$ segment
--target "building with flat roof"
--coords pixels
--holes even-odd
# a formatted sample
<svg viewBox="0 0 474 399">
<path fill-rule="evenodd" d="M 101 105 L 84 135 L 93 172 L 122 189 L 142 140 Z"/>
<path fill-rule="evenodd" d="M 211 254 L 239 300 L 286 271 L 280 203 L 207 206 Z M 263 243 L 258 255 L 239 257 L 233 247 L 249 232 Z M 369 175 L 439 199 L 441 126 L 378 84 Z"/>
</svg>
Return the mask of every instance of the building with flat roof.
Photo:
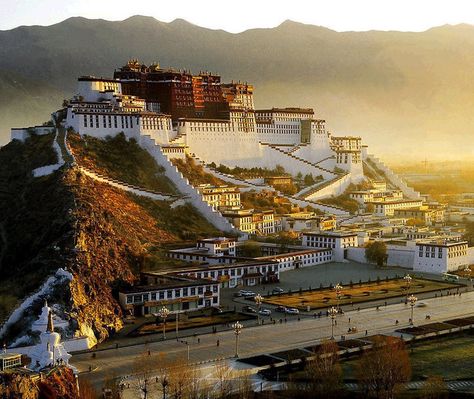
<svg viewBox="0 0 474 399">
<path fill-rule="evenodd" d="M 422 204 L 422 199 L 397 199 L 393 200 L 382 201 L 372 202 L 368 203 L 373 204 L 374 208 L 374 214 L 378 216 L 394 216 L 394 211 L 397 209 L 404 209 L 416 207 L 420 207 Z"/>
<path fill-rule="evenodd" d="M 329 231 L 325 232 L 302 232 L 302 245 L 311 248 L 328 248 L 333 250 L 333 261 L 339 262 L 347 258 L 347 248 L 358 246 L 358 234 L 354 232 L 338 231 Z"/>
<path fill-rule="evenodd" d="M 17 353 L 12 353 L 2 352 L 4 353 L 0 353 L 0 372 L 2 372 L 16 368 L 22 366 L 22 355 Z"/>
<path fill-rule="evenodd" d="M 438 240 L 426 240 L 417 242 L 416 245 L 413 269 L 415 271 L 434 273 L 443 273 L 455 271 L 462 269 L 469 265 L 468 250 L 468 245 L 467 241 L 461 241 L 440 239 Z"/>
<path fill-rule="evenodd" d="M 124 289 L 119 292 L 119 301 L 123 309 L 129 314 L 139 316 L 153 314 L 157 313 L 164 306 L 173 313 L 177 313 L 214 306 L 219 306 L 220 300 L 220 286 L 207 279 L 203 279 L 178 275 L 143 273 L 148 283 L 145 285 L 139 285 Z"/>
<path fill-rule="evenodd" d="M 214 210 L 235 209 L 240 209 L 241 205 L 240 196 L 240 191 L 237 187 L 229 186 L 213 186 L 208 184 L 204 184 L 196 187 L 201 194 L 203 198 Z"/>
</svg>

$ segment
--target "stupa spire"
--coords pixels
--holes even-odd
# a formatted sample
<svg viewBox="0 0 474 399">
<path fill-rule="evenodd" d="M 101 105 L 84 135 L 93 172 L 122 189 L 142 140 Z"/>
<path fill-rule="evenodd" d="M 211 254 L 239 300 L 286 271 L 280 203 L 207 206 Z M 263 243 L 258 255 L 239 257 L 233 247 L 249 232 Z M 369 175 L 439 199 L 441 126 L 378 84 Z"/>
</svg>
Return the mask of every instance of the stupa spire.
<svg viewBox="0 0 474 399">
<path fill-rule="evenodd" d="M 48 316 L 48 322 L 46 331 L 49 332 L 54 332 L 53 317 L 51 310 L 50 309 Z"/>
</svg>

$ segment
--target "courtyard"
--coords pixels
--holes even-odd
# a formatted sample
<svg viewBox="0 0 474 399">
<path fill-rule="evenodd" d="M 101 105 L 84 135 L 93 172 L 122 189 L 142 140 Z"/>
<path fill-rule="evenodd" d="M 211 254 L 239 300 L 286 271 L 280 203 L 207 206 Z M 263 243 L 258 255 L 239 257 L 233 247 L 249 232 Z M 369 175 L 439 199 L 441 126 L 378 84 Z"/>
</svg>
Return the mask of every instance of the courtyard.
<svg viewBox="0 0 474 399">
<path fill-rule="evenodd" d="M 383 279 L 377 278 L 377 281 L 357 282 L 349 282 L 349 285 L 342 286 L 337 296 L 336 290 L 330 287 L 313 289 L 301 290 L 273 295 L 268 295 L 263 298 L 263 303 L 274 305 L 278 305 L 306 310 L 307 308 L 314 309 L 327 308 L 331 306 L 345 305 L 349 305 L 370 301 L 381 300 L 409 295 L 442 290 L 460 288 L 459 284 L 448 283 L 443 281 L 430 280 L 421 278 L 412 278 L 411 282 L 408 286 L 406 282 L 403 278 L 387 278 Z"/>
</svg>

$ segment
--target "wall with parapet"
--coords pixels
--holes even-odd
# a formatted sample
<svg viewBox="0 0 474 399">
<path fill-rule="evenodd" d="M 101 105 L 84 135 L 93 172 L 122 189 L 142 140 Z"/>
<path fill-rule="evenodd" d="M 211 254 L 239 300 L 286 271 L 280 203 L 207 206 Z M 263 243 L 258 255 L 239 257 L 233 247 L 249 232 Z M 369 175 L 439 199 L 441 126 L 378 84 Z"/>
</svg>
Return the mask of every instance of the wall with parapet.
<svg viewBox="0 0 474 399">
<path fill-rule="evenodd" d="M 140 145 L 150 153 L 158 164 L 164 167 L 166 176 L 173 182 L 179 191 L 189 197 L 189 202 L 212 224 L 218 229 L 229 233 L 238 234 L 242 233 L 237 229 L 223 217 L 221 213 L 214 210 L 203 200 L 201 195 L 168 159 L 161 151 L 161 147 L 149 136 L 141 136 L 139 142 Z"/>
<path fill-rule="evenodd" d="M 368 154 L 366 159 L 373 162 L 378 169 L 384 172 L 386 177 L 390 183 L 397 187 L 402 191 L 405 196 L 411 199 L 420 199 L 420 193 L 415 191 L 414 189 L 410 187 L 397 175 L 387 166 L 378 158 L 371 154 Z"/>
</svg>

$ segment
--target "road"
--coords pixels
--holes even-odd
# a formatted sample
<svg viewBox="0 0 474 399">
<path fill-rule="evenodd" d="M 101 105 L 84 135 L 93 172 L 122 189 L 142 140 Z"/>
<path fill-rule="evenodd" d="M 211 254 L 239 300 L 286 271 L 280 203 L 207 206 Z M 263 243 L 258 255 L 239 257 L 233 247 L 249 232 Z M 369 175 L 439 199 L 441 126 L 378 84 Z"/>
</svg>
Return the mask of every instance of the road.
<svg viewBox="0 0 474 399">
<path fill-rule="evenodd" d="M 239 353 L 241 357 L 273 352 L 314 344 L 322 339 L 329 338 L 331 333 L 331 320 L 325 317 L 320 319 L 302 318 L 300 322 L 295 316 L 286 323 L 268 324 L 261 326 L 248 326 L 243 329 L 239 341 Z M 148 350 L 153 354 L 164 353 L 168 359 L 187 359 L 187 346 L 172 339 L 145 345 L 138 345 L 96 352 L 96 358 L 92 359 L 91 352 L 72 356 L 71 363 L 96 386 L 101 386 L 104 379 L 108 376 L 126 376 L 132 373 L 133 363 L 141 353 Z M 410 307 L 403 304 L 393 304 L 385 307 L 349 311 L 337 317 L 334 336 L 347 335 L 348 326 L 357 327 L 359 333 L 349 335 L 353 337 L 364 337 L 366 329 L 369 335 L 377 333 L 392 333 L 395 329 L 409 326 Z M 233 359 L 235 351 L 235 336 L 233 331 L 223 331 L 216 334 L 208 334 L 189 339 L 190 363 L 200 363 L 204 369 L 223 359 Z M 414 324 L 425 324 L 425 315 L 430 314 L 431 318 L 430 322 L 445 320 L 474 314 L 474 292 L 422 300 L 428 306 L 421 308 L 415 307 Z M 94 371 L 88 372 L 89 366 L 93 367 Z M 399 325 L 395 326 L 395 320 L 399 320 Z M 215 345 L 218 339 L 221 345 Z M 238 367 L 245 367 L 240 363 Z"/>
</svg>

